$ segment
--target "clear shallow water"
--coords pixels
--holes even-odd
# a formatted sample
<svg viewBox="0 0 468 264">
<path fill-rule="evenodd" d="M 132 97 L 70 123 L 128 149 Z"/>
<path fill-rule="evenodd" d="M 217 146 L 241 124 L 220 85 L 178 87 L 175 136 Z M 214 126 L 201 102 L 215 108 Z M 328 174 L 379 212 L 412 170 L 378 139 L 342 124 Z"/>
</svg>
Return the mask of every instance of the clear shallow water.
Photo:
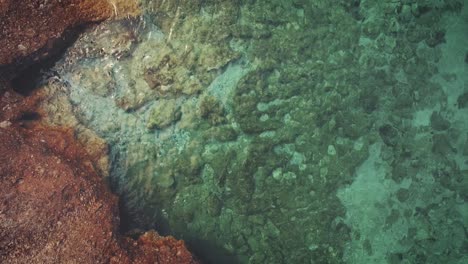
<svg viewBox="0 0 468 264">
<path fill-rule="evenodd" d="M 112 164 L 109 177 L 114 189 L 121 197 L 125 229 L 152 228 L 185 240 L 208 263 L 467 263 L 468 175 L 468 89 L 467 85 L 468 9 L 459 1 L 143 1 L 144 14 L 141 18 L 103 23 L 85 33 L 54 68 L 66 91 L 58 95 L 70 103 L 74 118 L 108 142 Z"/>
</svg>

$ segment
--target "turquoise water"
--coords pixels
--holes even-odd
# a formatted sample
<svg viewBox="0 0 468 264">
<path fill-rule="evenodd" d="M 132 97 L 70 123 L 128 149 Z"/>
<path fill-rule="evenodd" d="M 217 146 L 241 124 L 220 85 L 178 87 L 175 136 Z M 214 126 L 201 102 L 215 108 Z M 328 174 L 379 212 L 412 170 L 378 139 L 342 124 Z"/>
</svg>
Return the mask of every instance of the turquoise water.
<svg viewBox="0 0 468 264">
<path fill-rule="evenodd" d="M 55 67 L 65 91 L 60 94 L 70 104 L 77 131 L 91 130 L 108 143 L 111 164 L 109 178 L 115 192 L 121 196 L 123 230 L 154 228 L 162 234 L 171 234 L 184 241 L 207 263 L 468 263 L 468 129 L 468 3 L 464 1 L 343 1 L 339 0 L 165 1 L 143 0 L 143 16 L 134 19 L 106 22 L 86 31 Z"/>
</svg>

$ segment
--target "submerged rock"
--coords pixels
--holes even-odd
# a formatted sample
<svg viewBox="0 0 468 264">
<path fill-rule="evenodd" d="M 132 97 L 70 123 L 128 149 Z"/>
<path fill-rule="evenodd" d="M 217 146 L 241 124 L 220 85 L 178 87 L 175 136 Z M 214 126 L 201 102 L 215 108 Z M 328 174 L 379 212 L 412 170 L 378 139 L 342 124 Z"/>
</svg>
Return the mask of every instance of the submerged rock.
<svg viewBox="0 0 468 264">
<path fill-rule="evenodd" d="M 172 123 L 180 118 L 180 110 L 175 99 L 161 99 L 152 109 L 150 113 L 148 118 L 147 125 L 149 129 L 158 128 L 164 128 L 168 126 Z"/>
</svg>

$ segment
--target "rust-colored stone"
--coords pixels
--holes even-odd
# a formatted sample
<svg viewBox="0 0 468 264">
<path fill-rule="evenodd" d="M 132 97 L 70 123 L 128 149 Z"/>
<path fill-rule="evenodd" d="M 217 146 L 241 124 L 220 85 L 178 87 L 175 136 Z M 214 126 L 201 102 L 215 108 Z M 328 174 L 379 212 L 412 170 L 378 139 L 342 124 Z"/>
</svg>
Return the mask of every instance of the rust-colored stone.
<svg viewBox="0 0 468 264">
<path fill-rule="evenodd" d="M 0 113 L 0 263 L 188 263 L 197 263 L 183 243 L 171 237 L 161 237 L 153 232 L 146 233 L 137 240 L 122 237 L 118 230 L 119 223 L 117 198 L 111 194 L 107 186 L 94 168 L 87 152 L 76 141 L 72 129 L 43 127 L 36 121 L 32 111 L 35 105 L 33 100 L 26 100 L 12 92 L 0 97 L 0 109 L 7 109 Z"/>
<path fill-rule="evenodd" d="M 59 39 L 62 33 L 68 28 L 88 22 L 100 21 L 113 15 L 113 6 L 106 0 L 63 0 L 59 1 L 29 0 L 14 1 L 8 0 L 0 0 L 0 65 L 10 64 L 35 53 L 32 60 L 37 60 L 48 55 L 48 51 L 53 44 L 54 40 Z"/>
<path fill-rule="evenodd" d="M 175 264 L 184 263 L 197 263 L 185 246 L 185 243 L 170 236 L 166 237 L 159 236 L 155 231 L 149 231 L 140 236 L 136 242 L 128 238 L 126 242 L 129 247 L 130 255 L 135 256 L 133 260 L 134 263 L 171 263 Z M 119 263 L 118 261 L 113 263 Z"/>
<path fill-rule="evenodd" d="M 69 45 L 73 42 L 82 28 L 77 26 L 99 21 L 109 18 L 119 19 L 133 17 L 140 15 L 140 0 L 22 0 L 18 1 L 8 0 L 0 0 L 0 91 L 7 89 L 10 85 L 10 81 L 21 74 L 31 66 L 38 66 L 32 69 L 53 65 L 49 62 L 40 65 L 48 58 L 57 59 L 52 55 L 58 55 Z M 26 76 L 31 73 L 26 72 Z"/>
</svg>

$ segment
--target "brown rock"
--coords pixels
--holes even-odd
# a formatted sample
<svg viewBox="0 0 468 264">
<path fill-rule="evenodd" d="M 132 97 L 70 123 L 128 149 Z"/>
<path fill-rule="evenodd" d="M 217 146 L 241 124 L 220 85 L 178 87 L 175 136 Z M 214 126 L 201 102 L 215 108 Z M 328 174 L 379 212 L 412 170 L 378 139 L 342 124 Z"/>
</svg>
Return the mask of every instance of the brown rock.
<svg viewBox="0 0 468 264">
<path fill-rule="evenodd" d="M 87 153 L 76 141 L 70 129 L 43 127 L 32 118 L 24 118 L 28 112 L 24 112 L 30 102 L 22 103 L 22 98 L 12 93 L 0 97 L 0 108 L 5 109 L 10 108 L 10 112 L 0 112 L 0 263 L 197 263 L 182 242 L 170 237 L 161 237 L 153 232 L 146 233 L 136 241 L 119 235 L 119 223 L 117 199 L 109 190 L 94 168 Z M 19 108 L 23 113 L 15 113 Z M 5 117 L 12 118 L 6 121 Z"/>
<path fill-rule="evenodd" d="M 19 1 L 1 0 L 0 5 L 0 65 L 4 65 L 9 64 L 34 53 L 38 52 L 34 58 L 36 60 L 48 54 L 48 50 L 53 46 L 54 39 L 59 39 L 62 33 L 68 28 L 88 22 L 100 21 L 111 16 L 113 11 L 112 7 L 107 0 L 65 0 L 59 1 L 25 0 Z M 38 51 L 42 48 L 42 52 Z"/>
<path fill-rule="evenodd" d="M 169 264 L 190 263 L 196 264 L 197 262 L 186 248 L 184 242 L 176 239 L 170 236 L 168 237 L 162 237 L 152 230 L 143 234 L 135 243 L 133 240 L 127 239 L 127 244 L 131 243 L 129 251 L 129 256 L 134 256 L 133 263 L 165 263 Z M 119 263 L 118 261 L 113 263 Z"/>
<path fill-rule="evenodd" d="M 85 23 L 100 21 L 112 17 L 119 17 L 135 16 L 139 14 L 139 0 L 51 0 L 47 1 L 41 0 L 23 0 L 19 1 L 5 0 L 0 0 L 0 66 L 11 64 L 30 64 L 48 56 L 64 44 L 63 42 L 62 35 L 66 30 Z"/>
</svg>

